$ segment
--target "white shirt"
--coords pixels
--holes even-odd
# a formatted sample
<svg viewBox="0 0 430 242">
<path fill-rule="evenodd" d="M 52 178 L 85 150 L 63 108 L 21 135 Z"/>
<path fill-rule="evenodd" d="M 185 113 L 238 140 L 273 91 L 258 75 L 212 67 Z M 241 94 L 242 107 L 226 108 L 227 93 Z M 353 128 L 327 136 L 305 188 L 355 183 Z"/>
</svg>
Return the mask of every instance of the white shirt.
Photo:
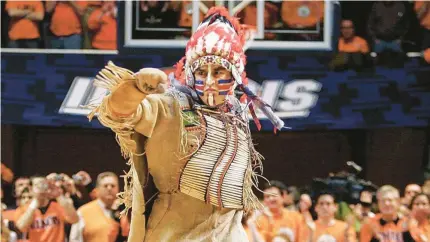
<svg viewBox="0 0 430 242">
<path fill-rule="evenodd" d="M 79 210 L 78 211 L 79 221 L 76 223 L 72 225 L 70 234 L 69 238 L 69 242 L 84 242 L 83 233 L 84 228 L 85 226 L 85 222 Z M 112 213 L 111 210 L 107 209 L 105 204 L 99 199 L 97 199 L 97 201 L 103 212 L 106 216 L 106 217 L 111 218 Z"/>
</svg>

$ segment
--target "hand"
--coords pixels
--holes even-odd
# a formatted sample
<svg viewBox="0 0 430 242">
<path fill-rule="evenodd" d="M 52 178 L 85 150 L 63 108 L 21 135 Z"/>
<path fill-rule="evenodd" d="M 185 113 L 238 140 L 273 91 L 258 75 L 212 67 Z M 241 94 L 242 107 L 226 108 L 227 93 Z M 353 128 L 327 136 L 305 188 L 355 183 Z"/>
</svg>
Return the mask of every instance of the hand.
<svg viewBox="0 0 430 242">
<path fill-rule="evenodd" d="M 65 190 L 65 192 L 70 193 L 68 194 L 72 195 L 76 194 L 77 191 L 75 185 L 74 180 L 72 179 L 67 175 L 62 173 L 61 175 L 63 178 L 63 186 Z"/>
<path fill-rule="evenodd" d="M 143 68 L 135 74 L 136 79 L 137 77 L 136 84 L 137 86 L 140 91 L 146 94 L 164 93 L 168 87 L 168 79 L 166 74 L 162 71 L 158 69 L 154 68 Z"/>
<path fill-rule="evenodd" d="M 76 185 L 86 186 L 92 182 L 91 176 L 85 171 L 80 171 L 74 175 L 73 176 L 75 184 Z"/>
</svg>

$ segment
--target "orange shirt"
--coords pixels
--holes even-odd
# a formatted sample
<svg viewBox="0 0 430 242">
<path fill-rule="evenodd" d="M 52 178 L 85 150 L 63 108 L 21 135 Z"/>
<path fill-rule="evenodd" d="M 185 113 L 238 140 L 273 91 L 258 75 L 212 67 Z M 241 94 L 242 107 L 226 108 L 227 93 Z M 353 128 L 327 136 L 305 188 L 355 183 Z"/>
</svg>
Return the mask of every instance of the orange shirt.
<svg viewBox="0 0 430 242">
<path fill-rule="evenodd" d="M 304 28 L 311 27 L 317 24 L 317 22 L 322 21 L 324 14 L 324 5 L 325 7 L 324 1 L 283 1 L 282 5 L 281 14 L 282 20 L 289 26 L 295 28 Z"/>
<path fill-rule="evenodd" d="M 120 224 L 111 218 L 106 216 L 103 211 L 100 205 L 100 201 L 94 200 L 82 206 L 78 210 L 82 217 L 84 224 L 83 237 L 85 242 L 105 242 L 110 241 L 110 238 L 116 238 L 118 234 L 119 230 Z"/>
<path fill-rule="evenodd" d="M 291 241 L 301 241 L 300 236 L 302 232 L 302 222 L 303 220 L 301 216 L 298 212 L 283 209 L 281 216 L 270 217 L 265 214 L 260 215 L 257 219 L 256 224 L 258 230 L 262 236 L 266 241 L 272 241 L 273 238 L 278 237 L 284 238 L 286 237 Z"/>
<path fill-rule="evenodd" d="M 21 231 L 24 232 L 28 232 L 28 237 L 30 241 L 56 242 L 64 242 L 65 236 L 64 226 L 65 224 L 65 214 L 63 209 L 57 202 L 53 201 L 48 205 L 47 211 L 43 215 L 39 208 L 34 213 L 33 221 L 27 231 Z M 15 218 L 16 222 L 25 212 L 28 208 L 29 204 L 28 205 L 20 207 L 16 209 Z"/>
<path fill-rule="evenodd" d="M 1 164 L 1 179 L 9 183 L 11 183 L 13 181 L 14 175 L 11 169 L 10 169 L 5 165 L 2 163 Z"/>
<path fill-rule="evenodd" d="M 80 34 L 82 30 L 80 19 L 80 16 L 76 13 L 71 5 L 67 2 L 62 2 L 58 1 L 54 9 L 53 15 L 52 15 L 50 28 L 53 34 L 57 36 L 67 36 L 75 34 Z M 82 8 L 84 8 L 88 5 L 86 1 L 76 1 L 74 2 Z"/>
<path fill-rule="evenodd" d="M 350 53 L 355 52 L 367 53 L 369 52 L 369 48 L 367 42 L 362 38 L 358 36 L 355 36 L 351 41 L 347 42 L 342 38 L 339 39 L 338 48 L 339 51 L 342 52 L 346 52 Z"/>
<path fill-rule="evenodd" d="M 28 39 L 35 39 L 40 37 L 39 29 L 38 27 L 38 22 L 25 18 L 14 17 L 10 20 L 8 36 L 9 34 L 9 39 L 13 40 Z M 6 4 L 6 10 L 13 9 L 19 9 L 21 10 L 26 9 L 30 9 L 37 13 L 44 13 L 44 9 L 43 5 L 41 1 L 12 1 L 8 0 Z"/>
<path fill-rule="evenodd" d="M 379 242 L 396 242 L 403 241 L 403 232 L 406 232 L 408 230 L 407 225 L 404 220 L 400 219 L 395 221 L 387 222 L 381 219 L 381 215 L 379 214 L 365 222 L 361 228 L 360 235 L 360 242 L 369 242 L 375 239 L 379 236 L 382 240 Z"/>
<path fill-rule="evenodd" d="M 183 0 L 181 4 L 181 10 L 178 23 L 178 26 L 183 27 L 191 27 L 192 25 L 192 16 L 193 15 L 189 14 L 189 10 L 192 10 L 192 1 L 188 0 Z M 204 15 L 200 10 L 200 22 L 203 20 L 204 16 Z"/>
<path fill-rule="evenodd" d="M 279 8 L 274 5 L 270 3 L 265 3 L 264 14 L 264 24 L 266 28 L 271 28 L 275 24 L 278 19 L 278 14 Z M 254 26 L 258 25 L 257 24 L 257 8 L 255 4 L 252 4 L 247 6 L 244 10 L 240 12 L 239 17 L 242 18 L 242 22 L 247 25 Z M 276 35 L 272 33 L 265 33 L 265 39 L 273 39 L 277 36 Z"/>
<path fill-rule="evenodd" d="M 323 241 L 349 242 L 353 242 L 357 241 L 355 231 L 353 227 L 349 227 L 344 221 L 334 220 L 332 224 L 328 225 L 322 224 L 318 219 L 315 223 L 315 230 L 312 234 L 312 242 Z M 307 239 L 302 241 L 309 241 L 310 232 L 308 228 L 307 232 L 303 233 Z"/>
<path fill-rule="evenodd" d="M 423 18 L 421 19 L 420 23 L 424 28 L 429 29 L 430 29 L 430 11 L 429 9 Z M 414 8 L 416 12 L 423 6 L 424 2 L 425 1 L 415 1 Z M 428 2 L 427 4 L 429 4 Z"/>
<path fill-rule="evenodd" d="M 430 64 L 430 48 L 426 48 L 428 49 L 424 50 L 424 58 L 426 62 Z"/>
<path fill-rule="evenodd" d="M 92 46 L 98 49 L 113 50 L 117 50 L 117 25 L 116 18 L 110 15 L 105 14 L 100 18 L 102 13 L 101 9 L 95 9 L 91 14 L 88 20 L 88 26 L 91 30 L 95 31 L 92 41 Z"/>
<path fill-rule="evenodd" d="M 427 220 L 420 224 L 411 224 L 409 225 L 409 229 L 411 233 L 411 235 L 416 242 L 425 242 L 430 240 L 430 224 L 428 220 Z"/>
<path fill-rule="evenodd" d="M 10 221 L 14 221 L 15 217 L 15 211 L 17 210 L 13 209 L 8 209 L 10 210 L 6 210 L 2 211 L 2 218 Z"/>
</svg>

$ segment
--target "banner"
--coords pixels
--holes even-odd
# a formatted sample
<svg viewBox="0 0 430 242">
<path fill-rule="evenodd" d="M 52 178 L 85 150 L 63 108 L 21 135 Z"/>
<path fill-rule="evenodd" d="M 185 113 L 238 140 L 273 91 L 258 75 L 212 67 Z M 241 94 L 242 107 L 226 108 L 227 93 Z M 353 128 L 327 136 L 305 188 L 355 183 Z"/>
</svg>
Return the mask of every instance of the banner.
<svg viewBox="0 0 430 242">
<path fill-rule="evenodd" d="M 248 54 L 247 74 L 250 79 L 250 87 L 275 109 L 276 113 L 294 130 L 315 129 L 340 129 L 377 128 L 401 126 L 421 127 L 429 125 L 430 115 L 430 66 L 420 66 L 417 59 L 409 59 L 401 69 L 389 69 L 378 66 L 372 71 L 358 73 L 354 71 L 336 72 L 329 71 L 326 65 L 330 60 L 331 54 L 300 53 L 253 51 Z M 179 60 L 184 52 L 177 50 L 153 50 L 141 55 L 39 54 L 24 54 L 2 53 L 2 122 L 10 124 L 87 127 L 92 128 L 102 127 L 96 120 L 90 123 L 86 118 L 88 111 L 81 107 L 92 99 L 99 98 L 104 94 L 103 90 L 97 90 L 91 85 L 92 79 L 97 73 L 110 59 L 117 65 L 136 71 L 144 67 L 169 67 Z M 272 130 L 272 125 L 260 115 L 264 130 Z M 69 102 L 65 100 L 68 93 Z M 252 121 L 250 126 L 255 127 Z"/>
</svg>

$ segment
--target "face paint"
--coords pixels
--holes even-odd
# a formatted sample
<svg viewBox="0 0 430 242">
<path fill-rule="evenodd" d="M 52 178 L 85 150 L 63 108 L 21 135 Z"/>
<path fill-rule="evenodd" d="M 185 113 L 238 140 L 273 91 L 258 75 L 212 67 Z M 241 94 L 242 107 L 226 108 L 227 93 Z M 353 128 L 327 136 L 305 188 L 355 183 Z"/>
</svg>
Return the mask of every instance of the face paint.
<svg viewBox="0 0 430 242">
<path fill-rule="evenodd" d="M 211 106 L 216 106 L 224 103 L 227 95 L 231 93 L 234 82 L 232 79 L 232 76 L 230 72 L 221 66 L 216 64 L 209 64 L 201 67 L 194 72 L 195 78 L 195 84 L 194 86 L 197 93 L 205 104 Z"/>
</svg>

